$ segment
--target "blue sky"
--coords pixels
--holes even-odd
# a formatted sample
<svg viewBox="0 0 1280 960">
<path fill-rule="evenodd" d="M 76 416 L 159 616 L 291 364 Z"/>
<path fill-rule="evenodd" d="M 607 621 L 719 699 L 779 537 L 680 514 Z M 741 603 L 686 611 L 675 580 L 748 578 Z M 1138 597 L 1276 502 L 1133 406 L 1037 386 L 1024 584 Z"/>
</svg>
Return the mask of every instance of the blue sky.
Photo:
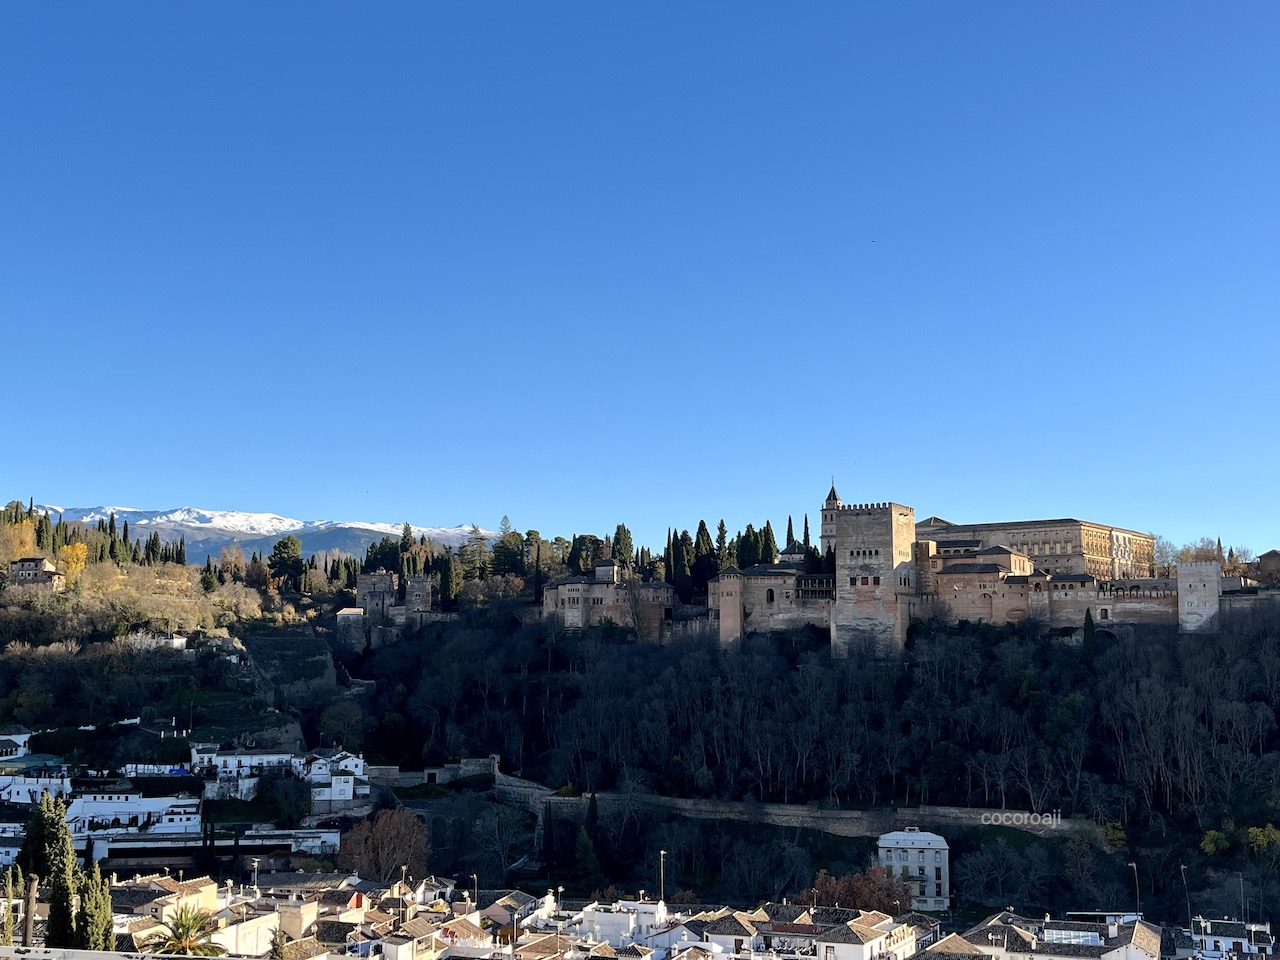
<svg viewBox="0 0 1280 960">
<path fill-rule="evenodd" d="M 299 517 L 496 525 L 501 516 L 547 535 L 611 531 L 619 520 L 654 546 L 671 526 L 813 519 L 833 475 L 845 500 L 895 500 L 959 522 L 1072 515 L 1187 540 L 1208 535 L 1263 551 L 1280 545 L 1273 495 L 1279 450 L 1273 411 L 1280 223 L 1280 6 L 1273 3 L 1019 3 L 631 4 L 9 4 L 0 9 L 0 295 L 12 440 L 0 464 L 1 495 L 59 503 L 262 510 Z"/>
</svg>

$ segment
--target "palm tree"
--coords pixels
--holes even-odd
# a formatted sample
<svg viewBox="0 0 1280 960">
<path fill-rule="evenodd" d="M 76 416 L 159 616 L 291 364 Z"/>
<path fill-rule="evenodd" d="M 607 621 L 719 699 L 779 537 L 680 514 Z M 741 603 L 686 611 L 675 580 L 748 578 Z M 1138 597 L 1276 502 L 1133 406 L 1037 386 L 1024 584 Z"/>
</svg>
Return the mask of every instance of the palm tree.
<svg viewBox="0 0 1280 960">
<path fill-rule="evenodd" d="M 148 947 L 149 953 L 176 954 L 196 956 L 220 956 L 226 953 L 225 949 L 210 940 L 215 929 L 212 916 L 203 911 L 190 906 L 181 908 L 167 923 L 162 925 L 159 938 Z"/>
</svg>

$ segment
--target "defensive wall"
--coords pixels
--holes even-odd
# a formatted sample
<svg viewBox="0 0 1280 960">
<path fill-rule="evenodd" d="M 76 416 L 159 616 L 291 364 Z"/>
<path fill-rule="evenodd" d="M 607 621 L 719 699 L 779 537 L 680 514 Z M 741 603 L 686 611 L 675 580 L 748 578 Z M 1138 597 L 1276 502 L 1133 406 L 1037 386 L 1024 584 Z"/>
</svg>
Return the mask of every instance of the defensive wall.
<svg viewBox="0 0 1280 960">
<path fill-rule="evenodd" d="M 1076 835 L 1102 842 L 1103 830 L 1093 821 L 1061 818 L 1049 810 L 1042 813 L 1004 809 L 921 805 L 914 808 L 877 811 L 826 810 L 810 805 L 780 804 L 671 798 L 651 794 L 623 792 L 603 792 L 596 794 L 597 808 L 602 816 L 623 816 L 641 811 L 671 814 L 697 820 L 728 820 L 791 828 L 803 828 L 843 837 L 874 837 L 913 825 L 940 831 L 956 827 L 1008 826 L 1042 837 Z M 590 800 L 588 796 L 563 797 L 541 784 L 498 773 L 495 779 L 495 795 L 500 802 L 528 810 L 539 818 L 535 834 L 540 839 L 544 812 L 548 806 L 554 819 L 585 824 Z"/>
</svg>

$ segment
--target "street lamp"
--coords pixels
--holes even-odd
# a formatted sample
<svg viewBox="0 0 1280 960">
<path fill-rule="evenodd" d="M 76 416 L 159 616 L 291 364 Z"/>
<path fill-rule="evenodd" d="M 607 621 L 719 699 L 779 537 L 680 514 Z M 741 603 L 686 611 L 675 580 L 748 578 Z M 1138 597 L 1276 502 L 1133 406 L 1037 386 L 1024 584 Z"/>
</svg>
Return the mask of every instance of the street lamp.
<svg viewBox="0 0 1280 960">
<path fill-rule="evenodd" d="M 253 871 L 253 885 L 256 893 L 258 885 L 258 870 L 260 862 L 260 858 L 254 856 L 251 860 Z"/>
<path fill-rule="evenodd" d="M 478 875 L 474 873 L 470 876 L 473 881 L 474 890 L 473 909 L 478 909 Z"/>
<path fill-rule="evenodd" d="M 402 864 L 401 869 L 402 875 L 401 884 L 399 892 L 401 901 L 402 919 L 402 926 L 407 920 L 407 906 L 405 877 L 407 872 L 407 864 Z"/>
<path fill-rule="evenodd" d="M 663 849 L 660 852 L 660 891 L 659 902 L 665 901 L 665 858 L 667 854 L 667 850 Z"/>
<path fill-rule="evenodd" d="M 1138 870 L 1135 862 L 1131 861 L 1127 864 L 1132 868 L 1135 881 L 1136 911 L 1139 916 L 1141 915 L 1140 894 L 1140 887 L 1139 883 Z"/>
</svg>

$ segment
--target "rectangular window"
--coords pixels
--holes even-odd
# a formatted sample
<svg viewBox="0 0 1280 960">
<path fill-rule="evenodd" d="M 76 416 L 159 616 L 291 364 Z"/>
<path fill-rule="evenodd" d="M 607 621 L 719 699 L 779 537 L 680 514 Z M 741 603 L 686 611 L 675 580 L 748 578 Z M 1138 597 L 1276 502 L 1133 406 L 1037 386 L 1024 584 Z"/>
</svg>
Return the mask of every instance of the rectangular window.
<svg viewBox="0 0 1280 960">
<path fill-rule="evenodd" d="M 869 585 L 869 578 L 864 575 L 861 579 L 861 585 Z"/>
<path fill-rule="evenodd" d="M 941 881 L 942 877 L 942 871 L 941 867 L 935 867 L 935 880 Z"/>
<path fill-rule="evenodd" d="M 880 585 L 880 577 L 876 576 L 872 578 L 873 582 L 873 585 Z"/>
</svg>

